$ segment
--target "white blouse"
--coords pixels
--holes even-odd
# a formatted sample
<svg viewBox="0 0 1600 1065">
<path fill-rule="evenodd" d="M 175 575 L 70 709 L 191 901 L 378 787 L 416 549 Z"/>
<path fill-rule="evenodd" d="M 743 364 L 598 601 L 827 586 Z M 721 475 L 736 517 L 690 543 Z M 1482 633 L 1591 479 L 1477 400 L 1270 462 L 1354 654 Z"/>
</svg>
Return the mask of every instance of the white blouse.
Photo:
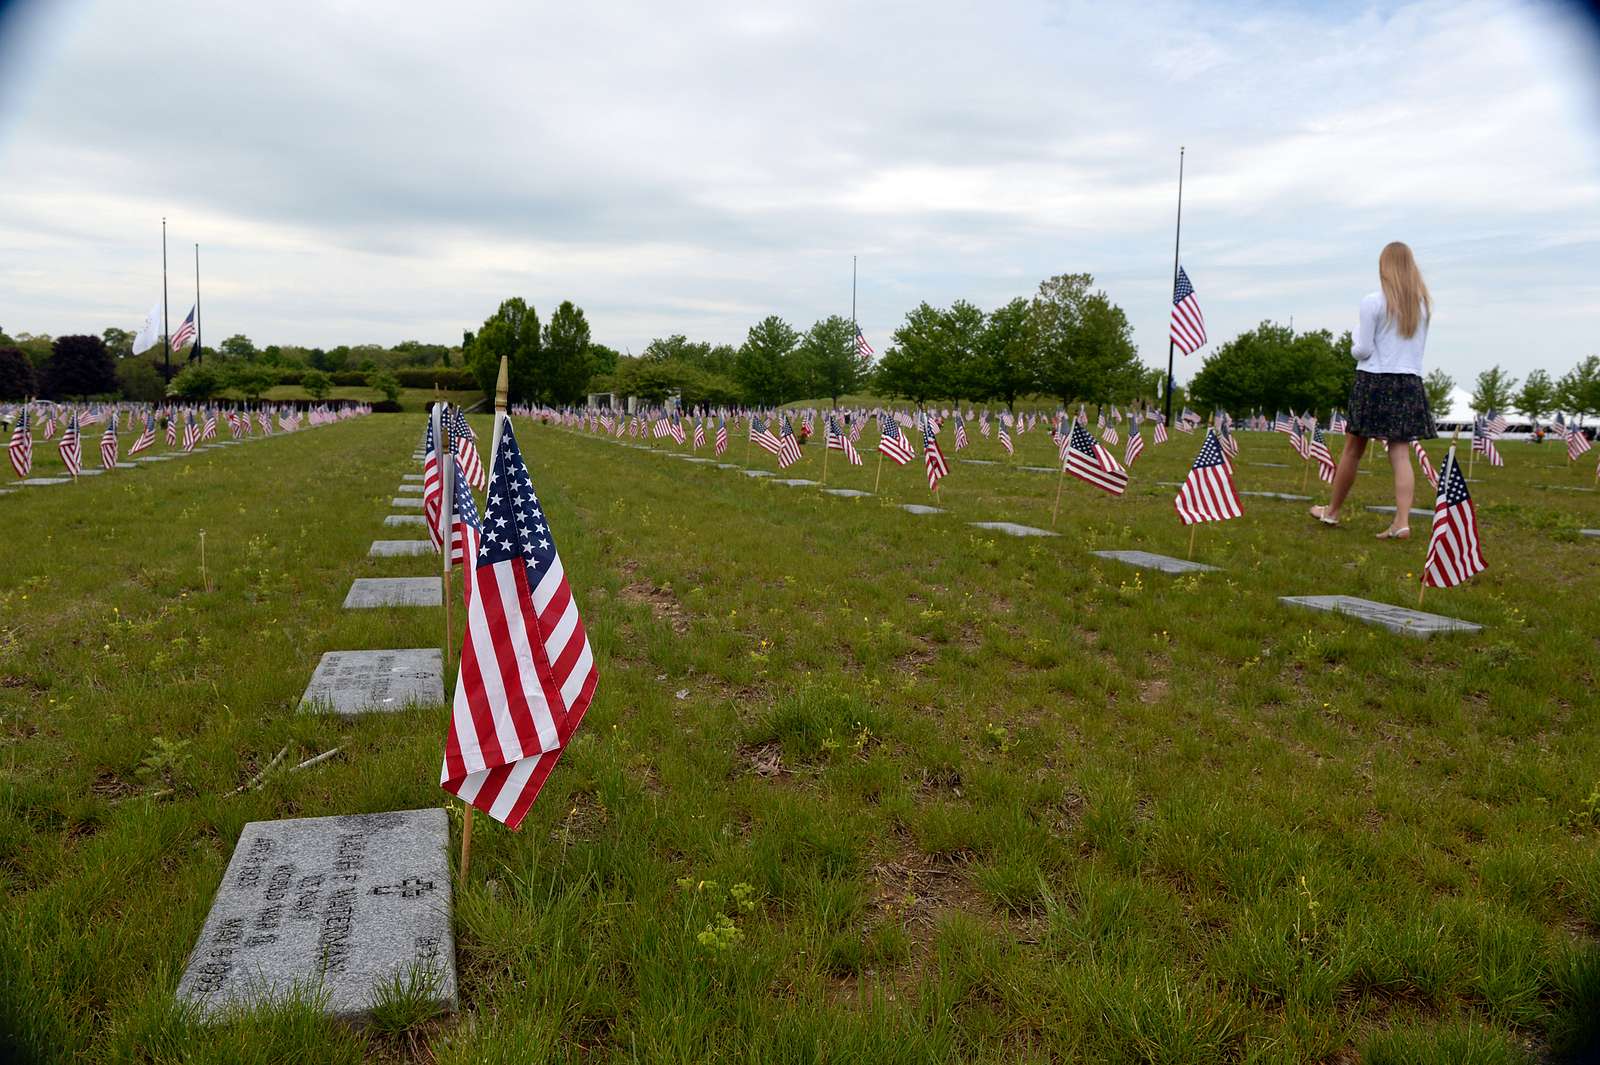
<svg viewBox="0 0 1600 1065">
<path fill-rule="evenodd" d="M 1429 322 L 1425 311 L 1414 335 L 1409 338 L 1400 337 L 1396 323 L 1388 318 L 1384 294 L 1378 290 L 1365 296 L 1360 303 L 1359 325 L 1353 341 L 1352 353 L 1359 364 L 1356 369 L 1370 373 L 1411 374 L 1422 377 L 1423 358 Z"/>
</svg>

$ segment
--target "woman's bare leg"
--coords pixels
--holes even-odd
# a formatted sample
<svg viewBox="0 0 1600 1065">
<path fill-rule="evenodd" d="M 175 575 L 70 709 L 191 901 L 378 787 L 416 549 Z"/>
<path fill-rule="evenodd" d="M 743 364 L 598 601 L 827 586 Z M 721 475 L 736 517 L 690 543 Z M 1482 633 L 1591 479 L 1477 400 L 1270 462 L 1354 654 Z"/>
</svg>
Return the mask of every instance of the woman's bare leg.
<svg viewBox="0 0 1600 1065">
<path fill-rule="evenodd" d="M 1400 441 L 1388 444 L 1389 459 L 1394 474 L 1395 486 L 1396 514 L 1390 528 L 1409 528 L 1409 512 L 1414 499 L 1415 479 L 1411 459 L 1411 448 L 1409 442 Z"/>
<path fill-rule="evenodd" d="M 1367 444 L 1366 438 L 1351 434 L 1347 434 L 1339 459 L 1331 492 L 1330 501 L 1325 512 L 1327 517 L 1336 518 L 1356 478 L 1359 465 Z"/>
</svg>

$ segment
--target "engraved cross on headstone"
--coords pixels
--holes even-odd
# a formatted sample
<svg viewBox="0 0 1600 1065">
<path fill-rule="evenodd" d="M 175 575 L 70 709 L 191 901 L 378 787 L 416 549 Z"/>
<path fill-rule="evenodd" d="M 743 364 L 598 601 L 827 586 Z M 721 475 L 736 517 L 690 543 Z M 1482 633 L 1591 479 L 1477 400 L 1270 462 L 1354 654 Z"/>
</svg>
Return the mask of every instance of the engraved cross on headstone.
<svg viewBox="0 0 1600 1065">
<path fill-rule="evenodd" d="M 434 882 L 414 877 L 407 877 L 397 884 L 381 885 L 371 889 L 371 895 L 397 895 L 403 898 L 415 898 L 435 889 Z"/>
</svg>

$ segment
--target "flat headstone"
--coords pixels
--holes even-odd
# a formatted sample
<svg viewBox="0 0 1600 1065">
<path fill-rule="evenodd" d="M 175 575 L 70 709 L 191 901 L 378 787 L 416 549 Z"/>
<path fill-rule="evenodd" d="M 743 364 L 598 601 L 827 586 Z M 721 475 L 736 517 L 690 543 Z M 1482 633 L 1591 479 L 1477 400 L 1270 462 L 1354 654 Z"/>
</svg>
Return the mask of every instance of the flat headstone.
<svg viewBox="0 0 1600 1065">
<path fill-rule="evenodd" d="M 716 463 L 717 468 L 726 470 L 729 469 L 740 469 L 736 464 L 721 462 Z"/>
<path fill-rule="evenodd" d="M 229 1009 L 277 1000 L 298 989 L 324 995 L 324 1008 L 334 1016 L 354 1018 L 369 1014 L 378 1001 L 380 988 L 418 973 L 431 981 L 434 1000 L 452 1011 L 457 1005 L 447 814 L 435 809 L 246 823 L 178 987 L 177 998 L 213 1018 Z"/>
<path fill-rule="evenodd" d="M 1032 472 L 1055 473 L 1059 472 L 1057 468 L 1053 467 L 1048 467 L 1029 465 L 1023 465 L 1018 468 L 1023 470 Z"/>
<path fill-rule="evenodd" d="M 1300 502 L 1310 501 L 1311 497 L 1303 495 L 1277 492 L 1249 490 L 1251 491 L 1240 491 L 1238 495 L 1273 499 L 1281 501 Z"/>
<path fill-rule="evenodd" d="M 1266 468 L 1287 469 L 1291 468 L 1288 464 L 1265 462 L 1252 462 L 1247 464 L 1255 467 Z"/>
<path fill-rule="evenodd" d="M 420 494 L 424 492 L 424 488 L 421 484 L 403 483 L 397 487 L 397 491 L 403 495 L 412 494 Z"/>
<path fill-rule="evenodd" d="M 375 540 L 369 549 L 369 557 L 393 557 L 416 556 L 433 554 L 435 550 L 431 542 L 427 540 L 391 540 Z"/>
<path fill-rule="evenodd" d="M 1588 537 L 1595 537 L 1600 538 L 1600 529 L 1579 529 L 1580 535 Z"/>
<path fill-rule="evenodd" d="M 1382 626 L 1394 632 L 1423 637 L 1446 632 L 1481 632 L 1481 626 L 1451 618 L 1398 606 L 1342 595 L 1282 597 L 1280 601 L 1314 610 L 1347 614 L 1365 622 Z"/>
<path fill-rule="evenodd" d="M 980 528 L 1003 532 L 1016 537 L 1053 537 L 1060 534 L 1052 531 L 1010 522 L 971 522 L 967 524 Z"/>
<path fill-rule="evenodd" d="M 405 606 L 429 607 L 442 605 L 440 577 L 393 577 L 389 578 L 357 578 L 353 583 L 342 605 L 347 609 Z"/>
<path fill-rule="evenodd" d="M 170 454 L 157 454 L 143 457 L 140 461 L 144 463 L 162 462 L 171 460 L 174 456 Z"/>
<path fill-rule="evenodd" d="M 792 478 L 790 479 L 781 479 L 774 482 L 776 483 L 795 487 L 814 486 L 818 484 L 818 481 L 800 478 Z"/>
<path fill-rule="evenodd" d="M 770 477 L 775 475 L 770 471 L 755 469 L 746 469 L 742 471 L 745 476 L 755 478 Z"/>
<path fill-rule="evenodd" d="M 716 464 L 714 459 L 697 456 L 689 456 L 686 461 L 697 464 Z"/>
<path fill-rule="evenodd" d="M 990 466 L 999 464 L 994 460 L 982 460 L 966 458 L 958 458 L 957 461 L 968 464 L 979 465 L 986 465 Z"/>
<path fill-rule="evenodd" d="M 842 497 L 851 498 L 870 497 L 872 493 L 860 490 L 844 488 L 824 488 L 822 491 L 826 494 Z"/>
<path fill-rule="evenodd" d="M 1184 573 L 1216 571 L 1218 567 L 1139 550 L 1104 550 L 1091 552 L 1098 557 L 1119 561 L 1141 568 L 1158 570 L 1162 572 L 1175 574 Z"/>
<path fill-rule="evenodd" d="M 1541 484 L 1537 486 L 1542 489 L 1551 490 L 1592 493 L 1597 490 L 1594 488 L 1581 486 Z"/>
<path fill-rule="evenodd" d="M 1159 487 L 1182 487 L 1184 482 L 1158 481 L 1153 483 Z"/>
<path fill-rule="evenodd" d="M 1392 505 L 1372 505 L 1364 508 L 1369 512 L 1382 513 L 1392 515 L 1396 513 L 1397 508 Z M 1409 511 L 1410 516 L 1425 517 L 1431 517 L 1434 513 L 1431 509 L 1412 507 Z"/>
<path fill-rule="evenodd" d="M 300 709 L 304 711 L 350 714 L 401 709 L 412 705 L 442 705 L 444 701 L 441 651 L 437 648 L 418 649 L 338 651 L 324 653 L 301 700 Z"/>
<path fill-rule="evenodd" d="M 64 477 L 30 477 L 17 483 L 29 486 L 44 486 L 64 484 L 70 482 L 70 478 Z"/>
<path fill-rule="evenodd" d="M 420 509 L 423 505 L 423 500 L 415 497 L 394 497 L 391 501 L 392 506 L 398 508 L 415 508 Z"/>
<path fill-rule="evenodd" d="M 89 477 L 102 475 L 105 471 L 103 468 L 84 468 L 79 471 L 78 477 Z"/>
<path fill-rule="evenodd" d="M 415 473 L 402 474 L 402 481 L 409 482 L 416 482 L 421 483 L 424 479 L 424 475 Z"/>
<path fill-rule="evenodd" d="M 421 525 L 425 525 L 425 518 L 421 515 L 387 515 L 384 520 L 384 525 L 388 526 Z"/>
<path fill-rule="evenodd" d="M 916 515 L 929 515 L 942 513 L 946 512 L 941 508 L 920 504 L 902 504 L 901 509 L 909 513 Z"/>
</svg>

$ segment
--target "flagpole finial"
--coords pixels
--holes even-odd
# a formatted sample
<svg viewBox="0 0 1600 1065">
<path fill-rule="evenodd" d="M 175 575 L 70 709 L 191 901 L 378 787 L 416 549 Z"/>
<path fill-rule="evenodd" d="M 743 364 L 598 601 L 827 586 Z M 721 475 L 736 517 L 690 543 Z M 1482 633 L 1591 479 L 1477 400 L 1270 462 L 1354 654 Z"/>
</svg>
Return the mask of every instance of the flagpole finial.
<svg viewBox="0 0 1600 1065">
<path fill-rule="evenodd" d="M 503 413 L 507 410 L 508 388 L 508 356 L 502 355 L 497 378 L 495 398 L 495 413 Z"/>
</svg>

